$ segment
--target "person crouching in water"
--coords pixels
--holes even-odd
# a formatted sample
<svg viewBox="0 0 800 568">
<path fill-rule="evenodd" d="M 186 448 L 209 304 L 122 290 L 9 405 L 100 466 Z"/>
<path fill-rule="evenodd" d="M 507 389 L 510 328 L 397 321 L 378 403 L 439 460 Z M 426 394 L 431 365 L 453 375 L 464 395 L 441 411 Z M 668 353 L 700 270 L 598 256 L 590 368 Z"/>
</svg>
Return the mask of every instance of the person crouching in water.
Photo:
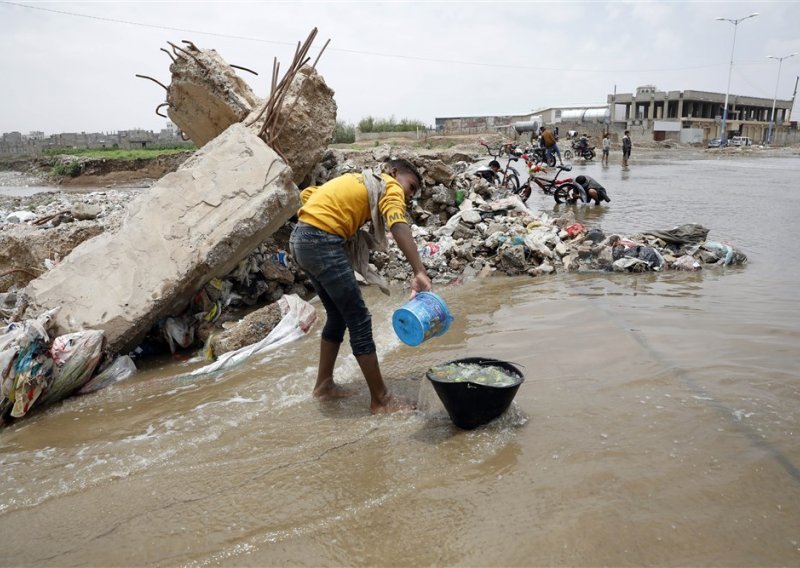
<svg viewBox="0 0 800 568">
<path fill-rule="evenodd" d="M 475 174 L 490 183 L 495 183 L 498 179 L 498 175 L 501 169 L 500 163 L 496 160 L 491 160 L 486 168 L 482 168 L 476 171 Z"/>
<path fill-rule="evenodd" d="M 593 178 L 589 176 L 581 175 L 575 178 L 575 182 L 582 188 L 582 200 L 588 203 L 593 199 L 595 200 L 595 204 L 599 205 L 601 200 L 603 201 L 610 202 L 606 189 Z"/>
<path fill-rule="evenodd" d="M 300 195 L 302 206 L 298 213 L 298 222 L 290 237 L 290 251 L 294 260 L 310 279 L 326 310 L 327 320 L 321 333 L 319 367 L 313 394 L 318 399 L 346 396 L 352 393 L 338 385 L 333 379 L 334 367 L 346 328 L 349 332 L 350 345 L 370 391 L 370 410 L 374 413 L 413 410 L 413 404 L 393 395 L 385 385 L 381 372 L 372 333 L 371 315 L 365 303 L 354 274 L 354 268 L 370 283 L 378 283 L 387 294 L 388 290 L 380 276 L 368 269 L 369 240 L 381 247 L 387 246 L 386 225 L 413 270 L 411 282 L 412 296 L 417 292 L 431 290 L 431 281 L 422 263 L 407 220 L 407 205 L 422 186 L 420 174 L 408 160 L 391 160 L 384 165 L 384 173 L 379 175 L 367 169 L 360 173 L 344 174 L 321 185 L 306 188 Z M 370 235 L 359 229 L 368 221 L 372 222 Z"/>
</svg>

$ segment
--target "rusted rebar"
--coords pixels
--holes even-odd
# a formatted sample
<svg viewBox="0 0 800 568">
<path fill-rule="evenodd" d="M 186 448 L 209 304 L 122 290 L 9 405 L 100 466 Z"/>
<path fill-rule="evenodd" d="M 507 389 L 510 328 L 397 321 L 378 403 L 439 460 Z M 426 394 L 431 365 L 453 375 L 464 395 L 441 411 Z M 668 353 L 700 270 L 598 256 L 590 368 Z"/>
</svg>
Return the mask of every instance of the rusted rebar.
<svg viewBox="0 0 800 568">
<path fill-rule="evenodd" d="M 164 52 L 169 56 L 173 63 L 176 62 L 176 57 L 171 54 L 168 50 L 164 48 L 160 48 L 160 50 Z"/>
<path fill-rule="evenodd" d="M 249 72 L 257 76 L 259 74 L 258 73 L 248 68 L 242 66 L 231 64 L 230 63 L 230 67 L 237 69 L 238 69 Z"/>
<path fill-rule="evenodd" d="M 188 40 L 181 40 L 183 44 L 184 43 L 188 45 L 187 46 L 191 49 L 195 51 L 199 51 L 199 50 L 194 43 Z"/>
<path fill-rule="evenodd" d="M 157 115 L 165 118 L 169 118 L 168 116 L 159 112 L 160 108 L 161 108 L 165 106 L 169 107 L 169 102 L 165 102 L 160 104 L 156 107 L 155 112 Z"/>
<path fill-rule="evenodd" d="M 156 79 L 151 77 L 139 74 L 134 75 L 139 78 L 147 79 L 152 81 L 159 85 L 163 88 L 168 92 L 169 90 L 167 86 L 166 86 Z"/>
<path fill-rule="evenodd" d="M 275 144 L 276 138 L 287 122 L 293 110 L 297 100 L 285 115 L 282 124 L 278 125 L 279 114 L 283 103 L 289 91 L 290 86 L 297 73 L 310 59 L 307 54 L 318 32 L 314 27 L 304 43 L 298 42 L 293 60 L 288 69 L 280 81 L 277 81 L 278 69 L 277 61 L 274 63 L 270 96 L 264 106 L 264 111 L 258 115 L 266 114 L 264 122 L 259 132 L 259 136 L 269 145 L 280 153 Z M 319 60 L 319 55 L 314 64 Z"/>
<path fill-rule="evenodd" d="M 70 213 L 70 209 L 66 209 L 37 219 L 31 222 L 32 225 L 42 225 L 47 222 L 53 219 L 62 215 Z"/>
<path fill-rule="evenodd" d="M 299 99 L 303 88 L 310 75 L 309 73 L 302 81 L 298 90 L 298 95 L 293 102 L 291 107 L 285 114 L 284 121 L 274 134 L 274 138 L 278 137 L 290 118 Z M 312 70 L 314 70 L 322 54 L 330 42 L 330 39 L 328 39 L 321 50 L 311 67 Z M 309 57 L 306 62 L 310 59 Z"/>
<path fill-rule="evenodd" d="M 193 54 L 171 42 L 167 41 L 168 44 L 173 48 L 173 52 L 177 55 L 179 55 L 178 51 L 179 52 L 191 58 L 201 67 L 206 68 L 205 64 L 204 64 Z"/>
</svg>

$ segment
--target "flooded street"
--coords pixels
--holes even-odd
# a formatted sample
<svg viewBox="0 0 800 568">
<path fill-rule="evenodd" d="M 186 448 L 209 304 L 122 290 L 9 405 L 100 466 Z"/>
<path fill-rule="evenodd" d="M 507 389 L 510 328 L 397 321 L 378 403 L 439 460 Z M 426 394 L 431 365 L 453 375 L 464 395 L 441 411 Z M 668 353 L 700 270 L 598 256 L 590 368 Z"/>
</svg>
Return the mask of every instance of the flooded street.
<svg viewBox="0 0 800 568">
<path fill-rule="evenodd" d="M 408 296 L 399 290 L 389 298 L 372 289 L 365 290 L 385 377 L 393 390 L 419 401 L 419 412 L 378 418 L 369 414 L 367 387 L 352 356 L 340 357 L 336 378 L 358 386 L 358 396 L 322 403 L 309 397 L 316 371 L 320 324 L 304 339 L 226 373 L 189 378 L 193 365 L 157 361 L 126 383 L 62 403 L 0 432 L 0 532 L 5 536 L 0 565 L 199 565 L 720 566 L 783 566 L 800 564 L 800 262 L 796 229 L 800 213 L 800 158 L 749 158 L 636 162 L 636 147 L 631 169 L 577 164 L 570 175 L 591 174 L 608 189 L 612 202 L 606 206 L 556 206 L 552 197 L 534 192 L 529 207 L 558 212 L 573 207 L 580 222 L 622 235 L 694 222 L 710 227 L 709 240 L 731 241 L 751 258 L 744 267 L 644 274 L 586 273 L 544 277 L 492 278 L 439 289 L 456 319 L 447 334 L 414 348 L 401 344 L 391 329 L 391 314 Z M 465 432 L 453 426 L 424 375 L 431 366 L 466 356 L 488 356 L 519 364 L 526 377 L 509 412 L 485 427 Z"/>
</svg>

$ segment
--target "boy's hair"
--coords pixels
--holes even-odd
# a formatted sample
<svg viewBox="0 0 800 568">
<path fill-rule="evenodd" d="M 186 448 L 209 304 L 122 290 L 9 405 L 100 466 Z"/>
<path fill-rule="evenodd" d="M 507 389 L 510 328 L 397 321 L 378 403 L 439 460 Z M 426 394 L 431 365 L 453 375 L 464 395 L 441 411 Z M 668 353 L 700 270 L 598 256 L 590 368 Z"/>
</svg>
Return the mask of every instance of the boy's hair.
<svg viewBox="0 0 800 568">
<path fill-rule="evenodd" d="M 394 159 L 386 162 L 383 167 L 384 171 L 388 171 L 392 169 L 396 169 L 400 172 L 408 173 L 414 175 L 416 178 L 420 187 L 423 185 L 422 179 L 420 174 L 416 167 L 412 163 L 405 159 Z"/>
<path fill-rule="evenodd" d="M 499 162 L 495 160 L 491 160 L 488 164 L 490 168 L 494 167 L 501 168 L 501 166 Z"/>
<path fill-rule="evenodd" d="M 628 135 L 630 132 L 629 130 L 625 130 L 624 133 L 624 134 Z"/>
</svg>

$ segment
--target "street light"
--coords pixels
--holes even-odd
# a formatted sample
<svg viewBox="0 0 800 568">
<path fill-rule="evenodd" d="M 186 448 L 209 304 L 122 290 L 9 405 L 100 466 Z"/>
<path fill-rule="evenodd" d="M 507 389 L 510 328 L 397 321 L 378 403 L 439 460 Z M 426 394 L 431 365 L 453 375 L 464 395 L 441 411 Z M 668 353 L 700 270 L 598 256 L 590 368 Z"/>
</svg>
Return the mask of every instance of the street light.
<svg viewBox="0 0 800 568">
<path fill-rule="evenodd" d="M 737 28 L 739 23 L 745 20 L 760 15 L 756 12 L 745 17 L 737 19 L 731 19 L 720 17 L 714 19 L 718 21 L 726 21 L 734 25 L 734 31 L 729 70 L 728 82 L 727 87 L 723 112 L 722 125 L 721 147 L 727 146 L 727 136 L 726 127 L 728 103 L 733 62 Z"/>
<path fill-rule="evenodd" d="M 772 59 L 775 59 L 779 61 L 778 76 L 776 83 L 775 93 L 773 101 L 772 111 L 769 125 L 768 132 L 767 143 L 772 144 L 773 125 L 775 121 L 775 114 L 776 102 L 778 90 L 780 75 L 781 68 L 783 60 L 791 57 L 797 55 L 797 51 L 790 54 L 782 57 L 775 57 L 770 55 L 765 57 Z"/>
</svg>

